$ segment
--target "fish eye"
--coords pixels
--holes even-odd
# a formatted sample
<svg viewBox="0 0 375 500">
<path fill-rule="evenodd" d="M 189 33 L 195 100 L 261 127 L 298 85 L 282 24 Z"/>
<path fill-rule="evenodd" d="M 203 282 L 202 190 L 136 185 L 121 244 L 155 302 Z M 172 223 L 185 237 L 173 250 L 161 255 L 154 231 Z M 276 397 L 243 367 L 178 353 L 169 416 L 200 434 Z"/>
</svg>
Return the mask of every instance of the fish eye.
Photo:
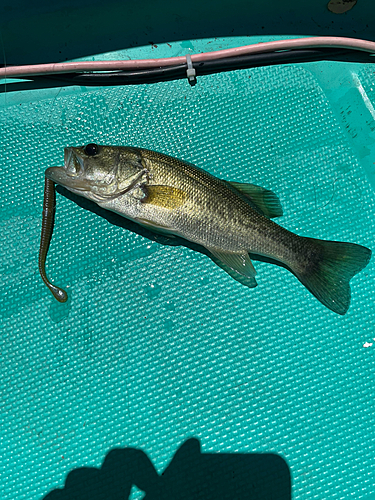
<svg viewBox="0 0 375 500">
<path fill-rule="evenodd" d="M 84 149 L 84 153 L 89 156 L 94 156 L 98 154 L 99 152 L 99 146 L 93 143 L 89 143 L 91 144 L 87 144 Z"/>
</svg>

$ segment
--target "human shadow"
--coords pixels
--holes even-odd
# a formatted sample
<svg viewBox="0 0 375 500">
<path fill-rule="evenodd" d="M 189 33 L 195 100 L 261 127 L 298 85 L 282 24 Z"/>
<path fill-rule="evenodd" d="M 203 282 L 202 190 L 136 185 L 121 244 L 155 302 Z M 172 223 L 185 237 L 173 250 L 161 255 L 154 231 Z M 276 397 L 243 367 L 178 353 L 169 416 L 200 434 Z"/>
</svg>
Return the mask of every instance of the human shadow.
<svg viewBox="0 0 375 500">
<path fill-rule="evenodd" d="M 291 500 L 291 475 L 286 461 L 275 453 L 201 453 L 199 440 L 191 437 L 178 449 L 165 471 L 159 476 L 151 461 L 143 451 L 131 448 L 113 449 L 107 455 L 101 468 L 81 468 L 71 471 L 68 475 L 63 489 L 56 489 L 47 494 L 43 500 L 124 500 L 128 499 L 133 485 L 145 492 L 144 500 L 241 500 Z"/>
</svg>

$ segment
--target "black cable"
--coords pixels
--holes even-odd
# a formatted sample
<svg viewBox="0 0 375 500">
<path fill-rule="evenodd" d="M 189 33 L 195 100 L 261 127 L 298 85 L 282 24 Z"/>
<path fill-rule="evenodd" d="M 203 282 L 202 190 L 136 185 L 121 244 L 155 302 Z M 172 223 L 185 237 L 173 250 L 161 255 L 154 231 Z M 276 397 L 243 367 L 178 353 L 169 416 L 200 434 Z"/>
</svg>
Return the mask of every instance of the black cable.
<svg viewBox="0 0 375 500">
<path fill-rule="evenodd" d="M 358 62 L 373 62 L 375 58 L 372 54 L 350 49 L 330 48 L 321 48 L 317 49 L 298 49 L 257 54 L 251 54 L 193 63 L 197 77 L 226 71 L 265 66 L 295 63 L 301 63 L 326 60 L 335 61 Z M 106 86 L 136 84 L 145 84 L 186 78 L 187 63 L 174 66 L 127 71 L 71 73 L 31 76 L 24 77 L 29 82 L 22 82 L 26 88 L 38 88 L 52 86 L 81 85 L 88 86 Z M 14 85 L 19 91 L 21 82 L 14 84 L 7 82 L 7 91 L 12 90 L 9 86 Z"/>
<path fill-rule="evenodd" d="M 197 76 L 247 68 L 292 63 L 300 63 L 321 60 L 336 60 L 341 57 L 348 56 L 352 51 L 345 49 L 323 49 L 298 49 L 287 51 L 283 51 L 255 54 L 251 54 L 214 60 L 203 61 L 197 63 L 193 63 Z M 118 85 L 152 83 L 177 79 L 186 78 L 187 63 L 177 66 L 127 71 L 80 73 L 69 73 L 61 75 L 47 75 L 42 78 L 47 78 L 58 79 L 67 83 L 86 85 Z M 356 51 L 355 59 L 364 55 L 362 52 Z"/>
</svg>

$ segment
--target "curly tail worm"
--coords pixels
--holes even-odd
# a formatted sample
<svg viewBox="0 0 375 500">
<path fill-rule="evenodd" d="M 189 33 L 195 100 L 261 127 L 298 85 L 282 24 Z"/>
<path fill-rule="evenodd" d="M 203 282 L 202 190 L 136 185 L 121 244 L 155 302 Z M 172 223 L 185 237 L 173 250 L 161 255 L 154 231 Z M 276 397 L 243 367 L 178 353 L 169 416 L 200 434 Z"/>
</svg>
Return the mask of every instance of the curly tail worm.
<svg viewBox="0 0 375 500">
<path fill-rule="evenodd" d="M 66 302 L 68 297 L 67 292 L 53 284 L 48 280 L 45 269 L 46 259 L 52 235 L 53 229 L 55 210 L 55 191 L 54 182 L 49 179 L 45 178 L 44 199 L 43 203 L 42 226 L 39 255 L 39 270 L 42 280 L 49 289 L 55 298 L 57 300 L 62 303 Z"/>
</svg>

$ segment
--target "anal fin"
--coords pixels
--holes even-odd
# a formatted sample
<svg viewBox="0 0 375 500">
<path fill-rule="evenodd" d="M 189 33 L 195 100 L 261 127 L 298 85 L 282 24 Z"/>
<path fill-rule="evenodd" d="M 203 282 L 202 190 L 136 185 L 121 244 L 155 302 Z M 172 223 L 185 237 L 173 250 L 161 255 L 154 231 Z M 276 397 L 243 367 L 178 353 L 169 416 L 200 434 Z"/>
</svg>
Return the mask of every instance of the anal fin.
<svg viewBox="0 0 375 500">
<path fill-rule="evenodd" d="M 254 280 L 256 287 L 256 282 L 254 278 L 256 274 L 256 271 L 253 265 L 247 252 L 245 251 L 241 253 L 226 252 L 219 249 L 206 247 L 212 254 L 223 266 L 220 266 L 225 269 L 224 265 L 228 267 L 232 270 L 241 275 Z"/>
</svg>

